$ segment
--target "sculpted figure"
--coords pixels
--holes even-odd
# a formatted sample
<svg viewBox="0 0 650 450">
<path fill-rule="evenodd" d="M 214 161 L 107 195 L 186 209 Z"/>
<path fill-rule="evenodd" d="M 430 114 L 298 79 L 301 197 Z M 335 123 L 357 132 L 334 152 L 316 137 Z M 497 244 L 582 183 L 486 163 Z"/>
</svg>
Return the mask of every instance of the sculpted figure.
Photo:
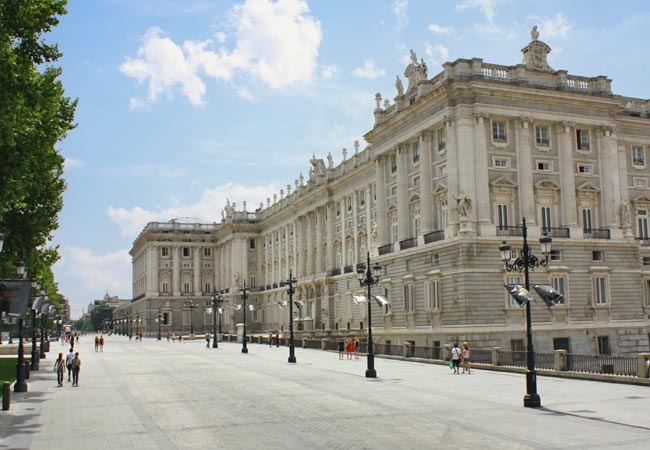
<svg viewBox="0 0 650 450">
<path fill-rule="evenodd" d="M 630 203 L 626 201 L 621 206 L 621 221 L 622 225 L 626 226 L 630 226 L 632 222 Z"/>
<path fill-rule="evenodd" d="M 534 25 L 531 31 L 531 37 L 533 41 L 537 41 L 539 37 L 539 34 L 537 25 Z"/>
<path fill-rule="evenodd" d="M 456 196 L 457 208 L 460 217 L 468 218 L 471 211 L 471 201 L 462 191 L 457 198 Z"/>
<path fill-rule="evenodd" d="M 331 154 L 331 152 L 328 152 L 327 158 L 328 162 L 328 169 L 332 169 L 334 164 L 333 162 L 333 158 Z"/>
<path fill-rule="evenodd" d="M 404 93 L 404 87 L 399 75 L 397 75 L 396 79 L 395 88 L 396 86 L 398 96 L 402 96 Z"/>
</svg>

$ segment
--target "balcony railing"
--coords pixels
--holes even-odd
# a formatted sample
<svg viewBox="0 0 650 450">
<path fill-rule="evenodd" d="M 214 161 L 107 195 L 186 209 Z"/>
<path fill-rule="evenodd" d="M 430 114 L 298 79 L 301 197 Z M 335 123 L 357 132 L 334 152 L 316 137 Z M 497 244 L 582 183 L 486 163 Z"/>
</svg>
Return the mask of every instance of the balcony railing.
<svg viewBox="0 0 650 450">
<path fill-rule="evenodd" d="M 497 226 L 496 230 L 497 236 L 504 237 L 523 237 L 523 226 Z"/>
<path fill-rule="evenodd" d="M 584 229 L 583 231 L 585 240 L 586 239 L 610 239 L 610 230 L 608 229 Z"/>
<path fill-rule="evenodd" d="M 353 266 L 349 265 L 344 267 L 344 273 L 349 273 L 353 272 L 354 269 Z"/>
<path fill-rule="evenodd" d="M 336 269 L 332 269 L 330 273 L 331 276 L 336 276 L 341 275 L 341 269 L 339 268 L 334 268 Z"/>
<path fill-rule="evenodd" d="M 544 227 L 542 229 L 542 234 L 554 238 L 570 238 L 570 228 Z"/>
<path fill-rule="evenodd" d="M 424 243 L 426 244 L 437 241 L 442 240 L 444 240 L 444 230 L 437 230 L 432 232 L 431 232 L 424 235 Z"/>
<path fill-rule="evenodd" d="M 650 237 L 635 237 L 635 240 L 639 242 L 642 246 L 650 246 Z"/>
<path fill-rule="evenodd" d="M 417 247 L 417 238 L 411 238 L 400 241 L 399 246 L 400 244 L 400 250 L 403 250 L 411 248 Z"/>
<path fill-rule="evenodd" d="M 379 255 L 383 255 L 388 254 L 393 252 L 393 244 L 388 244 L 379 247 L 378 250 Z"/>
</svg>

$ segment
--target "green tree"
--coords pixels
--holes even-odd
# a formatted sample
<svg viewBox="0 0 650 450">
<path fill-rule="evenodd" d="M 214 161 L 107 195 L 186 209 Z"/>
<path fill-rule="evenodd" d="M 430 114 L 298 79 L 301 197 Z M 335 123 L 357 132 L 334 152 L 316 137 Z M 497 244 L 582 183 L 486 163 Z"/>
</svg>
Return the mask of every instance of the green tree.
<svg viewBox="0 0 650 450">
<path fill-rule="evenodd" d="M 106 319 L 112 320 L 112 314 L 113 310 L 111 307 L 105 306 L 100 305 L 95 307 L 91 312 L 90 322 L 93 330 L 97 331 L 102 328 L 102 322 Z"/>
<path fill-rule="evenodd" d="M 12 276 L 15 272 L 15 262 L 23 258 L 28 267 L 29 276 L 39 278 L 45 286 L 52 302 L 59 305 L 60 296 L 50 267 L 59 259 L 57 247 L 47 247 L 53 231 L 58 228 L 58 215 L 63 205 L 63 193 L 66 186 L 62 176 L 64 159 L 55 146 L 72 129 L 77 101 L 66 97 L 60 79 L 61 69 L 52 65 L 62 56 L 57 46 L 46 43 L 43 36 L 59 23 L 59 16 L 66 14 L 66 0 L 0 0 L 0 232 L 5 235 L 5 248 L 0 258 L 0 276 Z"/>
</svg>

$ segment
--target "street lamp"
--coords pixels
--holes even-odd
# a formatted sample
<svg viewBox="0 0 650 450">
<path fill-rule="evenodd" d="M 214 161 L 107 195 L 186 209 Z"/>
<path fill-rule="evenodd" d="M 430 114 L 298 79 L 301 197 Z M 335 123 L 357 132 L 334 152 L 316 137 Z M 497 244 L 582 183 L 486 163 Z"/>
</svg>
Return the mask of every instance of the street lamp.
<svg viewBox="0 0 650 450">
<path fill-rule="evenodd" d="M 216 318 L 218 310 L 221 306 L 223 302 L 223 295 L 215 290 L 213 290 L 212 301 L 213 325 L 213 339 L 212 348 L 218 348 L 218 341 L 216 323 Z M 219 314 L 219 327 L 218 332 L 220 335 L 222 331 L 221 328 L 221 314 Z"/>
<path fill-rule="evenodd" d="M 290 269 L 289 273 L 289 277 L 285 282 L 287 286 L 287 292 L 289 296 L 289 330 L 290 334 L 289 347 L 289 352 L 288 363 L 296 363 L 294 340 L 293 313 L 293 295 L 295 291 L 294 285 L 298 282 L 292 275 L 292 270 Z"/>
<path fill-rule="evenodd" d="M 32 347 L 31 358 L 30 371 L 38 371 L 40 367 L 39 366 L 40 353 L 37 348 L 36 341 L 36 318 L 38 313 L 39 315 L 43 305 L 43 297 L 41 296 L 35 298 L 33 302 L 31 307 L 32 317 Z"/>
<path fill-rule="evenodd" d="M 21 311 L 18 316 L 19 322 L 19 339 L 17 365 L 17 375 L 16 382 L 14 385 L 14 392 L 27 392 L 28 388 L 26 381 L 26 371 L 27 369 L 25 365 L 24 354 L 24 342 L 23 338 L 24 320 L 23 316 L 24 306 L 21 306 Z M 17 274 L 19 278 L 24 280 L 26 277 L 26 268 L 24 263 L 21 259 L 16 265 Z M 28 292 L 26 296 L 30 296 Z"/>
<path fill-rule="evenodd" d="M 512 263 L 509 261 L 512 257 L 511 247 L 505 240 L 499 248 L 501 258 L 507 271 L 516 270 L 520 273 L 523 269 L 524 275 L 525 287 L 517 285 L 504 285 L 506 289 L 520 306 L 526 306 L 527 352 L 526 393 L 524 397 L 524 407 L 541 407 L 541 399 L 537 392 L 537 387 L 532 332 L 531 307 L 530 303 L 533 298 L 530 293 L 529 271 L 539 267 L 547 267 L 550 259 L 552 237 L 544 235 L 539 239 L 543 260 L 534 255 L 528 245 L 526 221 L 523 217 L 523 247 Z M 550 286 L 540 285 L 534 285 L 535 289 L 549 307 L 561 299 L 562 295 Z"/>
<path fill-rule="evenodd" d="M 368 344 L 367 367 L 365 375 L 368 378 L 376 378 L 376 371 L 374 367 L 374 357 L 372 331 L 371 304 L 371 286 L 378 284 L 381 274 L 381 266 L 377 264 L 374 265 L 371 272 L 370 258 L 369 251 L 367 254 L 367 263 L 364 268 L 363 264 L 357 264 L 357 274 L 360 286 L 367 286 L 368 317 Z"/>
<path fill-rule="evenodd" d="M 244 280 L 243 287 L 239 290 L 242 294 L 243 304 L 243 341 L 242 346 L 241 353 L 248 353 L 247 343 L 246 322 L 246 309 L 247 292 L 251 289 L 246 287 L 246 283 Z"/>
<path fill-rule="evenodd" d="M 193 324 L 193 310 L 195 306 L 195 304 L 191 301 L 186 301 L 185 303 L 185 307 L 190 309 L 190 335 L 192 336 L 194 335 Z"/>
<path fill-rule="evenodd" d="M 158 341 L 162 340 L 161 339 L 161 326 L 162 318 L 162 314 L 159 310 L 157 322 L 158 322 Z"/>
<path fill-rule="evenodd" d="M 136 336 L 139 336 L 139 330 L 140 314 L 138 313 L 137 312 L 135 321 L 136 325 Z"/>
<path fill-rule="evenodd" d="M 45 345 L 45 337 L 46 321 L 50 313 L 50 304 L 44 304 L 41 313 L 41 324 L 40 349 L 39 358 L 46 358 Z"/>
</svg>

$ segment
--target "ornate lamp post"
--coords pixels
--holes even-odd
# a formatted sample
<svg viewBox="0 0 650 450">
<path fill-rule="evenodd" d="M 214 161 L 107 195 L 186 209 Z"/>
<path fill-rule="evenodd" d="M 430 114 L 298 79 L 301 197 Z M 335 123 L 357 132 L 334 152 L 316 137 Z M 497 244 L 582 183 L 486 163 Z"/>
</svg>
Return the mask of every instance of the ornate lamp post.
<svg viewBox="0 0 650 450">
<path fill-rule="evenodd" d="M 212 302 L 213 324 L 213 339 L 212 348 L 218 348 L 217 325 L 217 321 L 216 319 L 218 310 L 223 302 L 223 298 L 221 294 L 214 289 L 212 296 Z M 218 331 L 221 335 L 221 315 L 219 315 L 219 327 Z"/>
<path fill-rule="evenodd" d="M 40 331 L 41 329 L 40 342 L 40 348 L 39 357 L 44 359 L 46 356 L 45 350 L 46 348 L 45 342 L 46 322 L 50 312 L 50 304 L 44 304 L 41 313 L 41 324 Z"/>
<path fill-rule="evenodd" d="M 43 297 L 36 297 L 33 302 L 31 307 L 32 317 L 32 345 L 31 358 L 30 371 L 38 371 L 40 367 L 39 366 L 40 353 L 37 348 L 36 341 L 36 322 L 37 314 L 39 314 L 43 304 Z"/>
<path fill-rule="evenodd" d="M 158 325 L 158 336 L 157 340 L 160 341 L 162 336 L 161 335 L 162 314 L 160 311 L 159 311 L 157 319 Z"/>
<path fill-rule="evenodd" d="M 195 304 L 191 301 L 186 301 L 185 303 L 185 307 L 190 309 L 190 335 L 192 336 L 194 335 L 193 322 L 193 310 L 195 306 Z"/>
<path fill-rule="evenodd" d="M 288 363 L 296 363 L 294 340 L 293 313 L 293 295 L 295 291 L 294 285 L 298 282 L 292 275 L 291 268 L 289 272 L 289 277 L 285 282 L 287 286 L 287 292 L 289 296 L 289 330 L 290 334 L 289 347 L 289 352 Z"/>
<path fill-rule="evenodd" d="M 22 312 L 19 316 L 19 343 L 18 348 L 17 371 L 17 377 L 16 382 L 14 385 L 14 392 L 27 392 L 28 388 L 26 381 L 26 369 L 24 357 L 24 342 L 23 338 L 24 320 Z M 27 272 L 24 262 L 22 260 L 15 264 L 19 279 L 25 279 Z"/>
<path fill-rule="evenodd" d="M 241 353 L 248 353 L 247 343 L 246 322 L 246 314 L 247 306 L 246 308 L 247 292 L 251 289 L 246 287 L 246 283 L 244 280 L 243 287 L 239 290 L 242 294 L 243 306 L 243 337 Z"/>
<path fill-rule="evenodd" d="M 374 355 L 372 333 L 371 302 L 371 286 L 378 284 L 381 274 L 381 267 L 377 264 L 373 266 L 371 272 L 370 258 L 369 251 L 367 254 L 367 263 L 364 268 L 362 264 L 357 265 L 357 274 L 360 286 L 367 286 L 368 317 L 368 344 L 367 367 L 365 375 L 368 378 L 376 378 L 376 371 L 374 367 Z"/>
<path fill-rule="evenodd" d="M 551 246 L 552 238 L 547 236 L 543 236 L 539 239 L 543 256 L 541 260 L 532 253 L 527 241 L 527 229 L 525 217 L 523 220 L 523 247 L 519 252 L 519 256 L 510 264 L 512 256 L 511 246 L 504 241 L 499 248 L 501 257 L 504 263 L 505 269 L 509 271 L 517 270 L 520 273 L 523 269 L 525 284 L 525 293 L 519 289 L 513 293 L 513 287 L 506 285 L 506 288 L 520 305 L 526 305 L 527 353 L 526 392 L 523 402 L 525 407 L 541 407 L 541 399 L 537 392 L 537 387 L 532 334 L 531 313 L 530 301 L 532 298 L 528 293 L 530 289 L 529 275 L 529 271 L 541 266 L 547 266 L 549 262 L 549 255 L 551 251 Z"/>
<path fill-rule="evenodd" d="M 136 336 L 139 336 L 139 332 L 140 314 L 138 313 L 137 312 L 135 321 L 136 325 Z"/>
</svg>

